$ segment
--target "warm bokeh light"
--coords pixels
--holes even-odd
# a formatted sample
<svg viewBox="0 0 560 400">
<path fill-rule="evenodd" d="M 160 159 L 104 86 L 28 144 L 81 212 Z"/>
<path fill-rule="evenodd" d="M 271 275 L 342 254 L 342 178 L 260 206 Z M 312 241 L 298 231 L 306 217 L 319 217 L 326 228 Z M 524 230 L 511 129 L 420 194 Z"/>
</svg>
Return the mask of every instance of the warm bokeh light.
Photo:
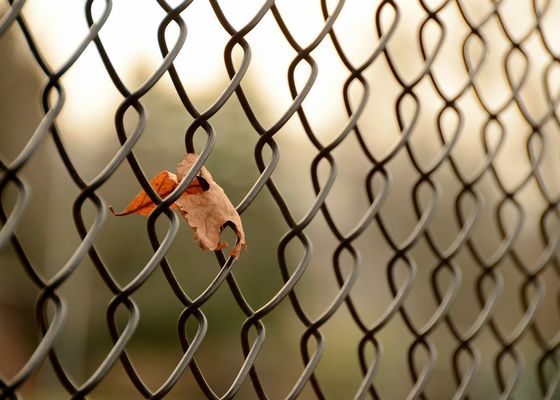
<svg viewBox="0 0 560 400">
<path fill-rule="evenodd" d="M 420 3 L 436 9 L 443 1 L 399 2 L 399 22 L 387 47 L 391 61 L 381 51 L 363 73 L 364 86 L 356 78 L 347 91 L 354 112 L 369 92 L 358 126 L 368 150 L 378 161 L 399 150 L 385 165 L 388 179 L 379 174 L 370 182 L 366 179 L 374 164 L 366 157 L 353 131 L 331 152 L 337 166 L 337 179 L 325 202 L 342 236 L 352 232 L 371 206 L 367 188 L 377 195 L 390 186 L 379 214 L 396 242 L 402 243 L 415 233 L 419 218 L 414 209 L 417 184 L 421 207 L 437 202 L 428 227 L 435 243 L 448 250 L 463 228 L 457 221 L 458 208 L 467 215 L 474 210 L 474 199 L 457 200 L 467 184 L 458 179 L 455 166 L 467 181 L 485 167 L 484 128 L 491 112 L 497 112 L 507 135 L 493 166 L 474 186 L 483 200 L 472 235 L 474 243 L 488 259 L 500 248 L 501 237 L 496 208 L 505 195 L 496 183 L 495 175 L 512 191 L 528 176 L 532 183 L 518 190 L 515 199 L 523 210 L 525 222 L 516 239 L 517 251 L 534 266 L 545 251 L 538 224 L 550 205 L 535 182 L 527 149 L 533 127 L 526 121 L 543 119 L 560 87 L 560 71 L 534 28 L 533 2 L 503 1 L 499 7 L 505 28 L 494 18 L 474 36 L 459 9 L 459 2 L 473 24 L 480 23 L 498 2 L 486 0 L 450 2 L 437 14 L 442 26 L 431 20 L 419 34 L 427 15 Z M 94 178 L 121 148 L 115 133 L 115 112 L 124 99 L 110 79 L 93 42 L 60 80 L 65 91 L 64 107 L 56 121 L 71 158 L 84 182 Z M 33 195 L 20 233 L 39 270 L 50 277 L 70 258 L 80 242 L 71 208 L 79 192 L 48 137 L 21 174 L 33 185 Z M 60 290 L 72 306 L 56 349 L 77 382 L 88 377 L 112 347 L 104 315 L 112 296 L 88 257 Z M 209 107 L 231 83 L 224 61 L 224 49 L 231 38 L 208 1 L 195 0 L 181 13 L 188 35 L 174 63 L 185 89 L 200 113 Z M 118 74 L 130 91 L 138 89 L 162 63 L 157 31 L 166 14 L 155 0 L 114 0 L 110 14 L 99 35 Z M 269 130 L 292 106 L 288 71 L 297 54 L 269 11 L 245 37 L 251 49 L 250 63 L 241 85 L 260 124 Z M 250 247 L 233 270 L 240 288 L 254 310 L 268 303 L 284 285 L 279 266 L 278 245 L 290 227 L 266 186 L 242 216 Z M 159 269 L 134 296 L 142 312 L 141 324 L 128 349 L 153 388 L 166 379 L 182 351 L 177 335 L 177 318 L 184 309 Z M 253 153 L 259 138 L 234 94 L 210 120 L 218 140 L 206 164 L 235 205 L 240 203 L 259 177 Z M 148 177 L 163 169 L 171 170 L 184 153 L 184 135 L 193 118 L 183 107 L 167 72 L 141 100 L 148 116 L 147 125 L 133 152 Z M 18 155 L 41 118 L 39 99 L 46 80 L 33 59 L 21 33 L 14 24 L 11 46 L 0 49 L 9 59 L 5 66 L 27 84 L 13 103 L 7 90 L 0 98 L 0 157 Z M 350 118 L 344 105 L 344 87 L 351 75 L 328 34 L 310 53 L 318 75 L 301 108 L 320 145 L 328 146 L 347 128 Z M 360 271 L 351 295 L 359 314 L 371 325 L 384 315 L 395 299 L 387 281 L 392 272 L 400 284 L 411 276 L 400 255 L 394 272 L 387 267 L 396 254 L 376 220 L 352 244 L 360 255 Z M 239 333 L 245 318 L 225 284 L 204 307 L 210 327 L 197 359 L 212 387 L 226 391 L 243 361 Z M 281 158 L 272 178 L 296 222 L 302 220 L 317 199 L 309 169 L 319 151 L 296 112 L 275 135 Z M 88 32 L 83 1 L 69 0 L 29 0 L 22 10 L 39 47 L 53 70 L 64 64 Z M 258 361 L 274 399 L 286 395 L 304 368 L 299 347 L 304 327 L 287 298 L 266 317 L 267 337 Z M 14 343 L 7 374 L 17 370 L 34 347 L 35 333 L 32 302 L 39 290 L 29 282 L 13 251 L 0 253 L 0 260 L 19 274 L 14 278 L 0 267 L 0 311 L 18 322 L 0 327 L 0 379 L 3 372 L 1 343 Z M 316 370 L 336 398 L 345 398 L 359 386 L 362 373 L 356 355 L 356 344 L 364 336 L 343 304 L 321 329 L 326 338 L 326 351 Z M 341 290 L 332 268 L 339 243 L 320 212 L 305 230 L 314 246 L 309 264 L 295 291 L 310 319 L 319 318 Z M 118 282 L 131 282 L 153 254 L 144 219 L 137 216 L 118 219 L 108 215 L 95 245 Z M 375 13 L 382 1 L 346 0 L 332 29 L 352 67 L 360 68 L 380 46 Z M 389 399 L 405 397 L 414 383 L 405 370 L 408 349 L 416 339 L 397 312 L 377 336 L 386 348 L 377 378 Z M 218 269 L 212 254 L 201 252 L 193 242 L 191 231 L 183 222 L 167 256 L 181 286 L 194 298 L 212 282 Z M 431 276 L 442 263 L 423 236 L 402 253 L 414 261 L 416 276 L 405 304 L 417 326 L 428 323 L 438 305 Z M 464 242 L 454 257 L 462 282 L 450 311 L 461 330 L 467 330 L 482 311 L 475 292 L 483 270 Z M 275 3 L 293 39 L 303 48 L 312 44 L 325 25 L 320 1 L 279 0 Z M 495 311 L 497 324 L 512 332 L 525 312 L 519 298 L 525 278 L 507 257 L 498 267 L 505 283 Z M 435 398 L 456 389 L 450 364 L 453 352 L 461 346 L 441 321 L 432 334 L 439 352 L 429 389 Z M 491 398 L 496 390 L 495 356 L 501 345 L 488 327 L 471 342 L 483 355 L 471 398 Z M 560 195 L 557 125 L 552 119 L 540 128 L 547 143 L 531 143 L 545 148 L 539 171 L 552 199 Z M 140 187 L 127 161 L 96 191 L 105 202 L 121 209 Z M 229 24 L 240 31 L 264 5 L 264 0 L 218 1 Z M 547 291 L 539 317 L 547 332 L 558 332 L 557 300 L 558 278 L 548 269 Z M 116 368 L 100 386 L 100 400 L 110 400 L 113 393 L 138 393 L 122 369 Z M 541 22 L 552 49 L 560 53 L 560 2 L 555 2 Z M 49 400 L 65 395 L 51 370 L 39 372 L 25 392 L 32 399 L 40 390 L 54 390 Z M 300 261 L 305 248 L 294 236 L 284 252 L 290 274 Z M 520 380 L 519 399 L 531 399 L 538 390 L 534 370 Z M 296 89 L 301 92 L 311 75 L 311 66 L 303 59 L 293 72 Z M 201 396 L 188 371 L 172 395 Z M 541 355 L 542 349 L 526 339 L 517 346 L 532 366 Z M 387 5 L 379 15 L 383 34 L 390 30 L 398 15 Z M 431 192 L 414 162 L 427 171 L 443 154 L 447 159 L 429 175 L 437 189 Z M 520 40 L 530 31 L 532 36 L 523 46 L 530 68 L 522 54 L 507 55 L 513 40 Z M 389 65 L 408 83 L 421 79 L 412 90 L 397 109 L 396 102 L 405 91 Z M 488 124 L 488 147 L 493 150 L 501 136 L 496 122 Z M 449 142 L 460 125 L 460 136 L 450 153 L 445 155 L 438 129 Z M 172 21 L 164 34 L 170 49 L 179 37 L 179 27 Z M 438 122 L 438 114 L 447 106 L 442 98 L 458 96 L 456 114 L 449 108 Z M 428 77 L 423 71 L 439 40 L 444 40 Z M 132 109 L 124 117 L 125 132 L 130 135 L 138 117 Z M 352 269 L 351 251 L 344 249 L 340 258 L 343 274 Z M 323 186 L 332 169 L 322 160 L 317 177 Z M 513 226 L 518 217 L 512 206 L 504 210 L 506 224 Z M 108 2 L 94 0 L 94 19 L 99 20 Z M 245 55 L 238 45 L 231 55 L 238 70 Z M 527 81 L 514 99 L 511 89 L 527 71 Z M 472 68 L 483 62 L 472 86 L 465 57 Z M 15 203 L 15 190 L 6 194 L 0 190 L 1 202 Z M 89 224 L 96 212 L 89 203 L 83 211 Z M 439 278 L 444 289 L 453 280 L 449 271 Z M 157 228 L 162 237 L 168 226 L 163 217 Z M 328 0 L 328 13 L 333 13 L 340 3 Z M 254 393 L 247 382 L 239 398 Z M 412 133 L 403 146 L 403 132 L 412 126 Z M 300 398 L 314 398 L 310 387 Z M 203 133 L 195 138 L 196 146 L 205 141 Z M 553 217 L 550 232 L 559 231 Z M 483 290 L 495 290 L 490 281 Z M 265 161 L 271 150 L 265 146 Z"/>
<path fill-rule="evenodd" d="M 123 0 L 113 3 L 111 14 L 100 34 L 113 63 L 123 80 L 133 89 L 159 65 L 162 57 L 157 42 L 157 29 L 165 14 L 155 2 L 147 1 Z M 175 62 L 183 83 L 195 101 L 202 95 L 216 98 L 229 82 L 223 59 L 223 50 L 230 37 L 219 22 L 208 2 L 195 1 L 182 13 L 188 32 L 186 41 Z M 250 67 L 243 82 L 259 89 L 254 92 L 262 105 L 260 117 L 265 127 L 275 122 L 286 110 L 292 102 L 287 83 L 287 70 L 296 55 L 269 12 L 247 36 L 252 51 Z M 111 133 L 109 129 L 98 130 L 99 115 L 105 115 L 108 121 L 122 99 L 116 92 L 92 44 L 64 78 L 67 98 L 61 120 L 69 126 L 82 126 L 69 132 L 73 135 L 80 135 L 80 140 Z M 325 96 L 325 93 L 341 92 L 349 73 L 340 61 L 331 43 L 325 39 L 311 54 L 318 67 L 318 77 L 303 106 L 308 118 L 321 134 L 326 143 L 342 130 L 347 119 L 340 96 Z M 51 65 L 56 68 L 72 53 L 88 31 L 82 3 L 70 0 L 59 0 L 54 7 L 48 2 L 35 2 L 24 9 Z M 359 65 L 379 44 L 373 15 L 380 1 L 371 2 L 365 11 L 361 0 L 347 1 L 334 27 L 347 56 L 354 65 Z M 449 96 L 454 96 L 469 79 L 460 53 L 467 30 L 456 7 L 448 7 L 444 13 L 446 30 L 443 49 L 434 67 L 436 77 Z M 422 20 L 421 9 L 414 1 L 400 5 L 401 19 L 390 49 L 398 67 L 408 81 L 413 80 L 423 66 L 419 47 L 412 39 Z M 319 2 L 294 2 L 286 0 L 275 2 L 292 35 L 302 47 L 309 45 L 325 25 Z M 477 79 L 483 91 L 483 98 L 491 108 L 496 108 L 505 101 L 509 88 L 500 63 L 508 49 L 506 40 L 492 40 L 488 57 Z M 391 109 L 385 110 L 383 103 L 386 96 L 394 96 L 398 91 L 395 81 L 372 79 L 371 100 L 362 123 L 377 125 Z M 244 1 L 242 8 L 235 2 L 220 4 L 230 23 L 237 29 L 241 29 L 262 5 L 258 0 Z M 531 7 L 527 2 L 517 7 L 504 7 L 502 11 L 514 36 L 519 36 L 529 28 Z M 521 95 L 530 99 L 526 104 L 538 115 L 538 107 L 546 103 L 537 74 L 532 74 L 534 81 L 523 90 Z M 417 89 L 424 114 L 434 114 L 443 106 L 429 85 L 421 85 Z M 523 166 L 515 162 L 521 143 L 511 143 L 511 149 L 501 155 L 509 167 L 503 171 L 513 180 L 522 173 Z M 528 48 L 533 70 L 542 71 L 549 61 L 546 52 L 537 44 Z M 381 147 L 392 147 L 398 140 L 398 130 L 388 134 L 388 125 L 386 129 L 376 129 L 376 139 Z M 491 3 L 478 1 L 468 5 L 468 11 L 481 20 L 491 9 Z M 296 83 L 300 91 L 310 75 L 310 68 L 303 60 L 295 71 Z M 432 21 L 423 34 L 427 43 L 435 43 L 443 32 Z M 462 103 L 464 115 L 478 115 L 478 105 L 469 92 Z M 475 37 L 466 48 L 475 65 L 482 53 L 480 43 Z M 165 33 L 169 48 L 176 42 L 178 27 L 172 22 Z M 512 113 L 509 123 L 512 129 L 528 130 L 519 114 Z M 479 135 L 463 135 L 462 141 L 467 148 L 479 148 Z M 489 37 L 501 36 L 497 23 L 492 23 L 483 32 Z M 388 73 L 381 61 L 365 72 L 371 77 L 380 72 Z M 388 29 L 396 16 L 388 9 L 382 13 L 382 20 Z M 548 18 L 543 21 L 547 31 L 560 34 L 560 27 Z M 512 76 L 518 76 L 525 64 L 513 57 Z M 357 105 L 363 91 L 355 84 L 351 94 Z M 100 0 L 93 4 L 97 19 L 106 5 Z M 560 78 L 558 71 L 552 70 L 550 88 L 554 88 Z M 170 79 L 163 78 L 161 84 L 173 95 Z M 234 51 L 235 62 L 240 65 L 242 52 L 240 48 Z M 508 142 L 525 135 L 509 135 Z M 332 0 L 328 7 L 331 13 L 336 5 Z M 429 140 L 418 134 L 420 143 Z"/>
</svg>

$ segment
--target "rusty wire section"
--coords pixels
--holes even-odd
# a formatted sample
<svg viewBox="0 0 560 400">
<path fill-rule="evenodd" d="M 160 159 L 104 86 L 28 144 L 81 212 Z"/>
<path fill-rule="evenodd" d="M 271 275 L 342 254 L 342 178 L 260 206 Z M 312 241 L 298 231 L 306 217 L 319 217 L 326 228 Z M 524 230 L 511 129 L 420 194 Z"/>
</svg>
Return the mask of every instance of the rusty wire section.
<svg viewBox="0 0 560 400">
<path fill-rule="evenodd" d="M 89 31 L 69 59 L 55 70 L 50 67 L 22 14 L 26 1 L 10 1 L 0 20 L 0 35 L 11 29 L 21 31 L 47 82 L 42 91 L 42 120 L 17 158 L 1 160 L 0 194 L 9 187 L 17 188 L 17 201 L 12 208 L 1 207 L 0 247 L 12 247 L 28 277 L 40 291 L 35 307 L 41 331 L 41 342 L 16 375 L 0 377 L 0 398 L 13 400 L 32 375 L 49 362 L 68 394 L 77 399 L 91 394 L 114 367 L 121 365 L 143 398 L 163 398 L 185 374 L 191 374 L 207 399 L 234 398 L 244 383 L 250 382 L 257 398 L 296 398 L 309 386 L 316 398 L 331 398 L 316 370 L 326 345 L 321 328 L 337 313 L 348 311 L 362 338 L 355 346 L 362 374 L 354 398 L 383 398 L 383 383 L 377 378 L 385 350 L 379 336 L 390 322 L 400 318 L 413 340 L 402 363 L 403 385 L 408 385 L 408 398 L 430 398 L 426 390 L 438 358 L 443 357 L 454 378 L 454 391 L 447 398 L 466 398 L 486 357 L 493 357 L 496 392 L 504 399 L 516 394 L 523 371 L 533 370 L 542 399 L 560 397 L 560 367 L 558 357 L 560 331 L 546 334 L 535 320 L 544 296 L 558 296 L 546 291 L 545 272 L 558 279 L 559 197 L 542 176 L 544 153 L 550 150 L 550 134 L 560 134 L 559 88 L 549 79 L 560 61 L 552 43 L 559 38 L 548 34 L 542 23 L 552 2 L 533 2 L 532 25 L 521 35 L 512 35 L 502 14 L 502 1 L 490 1 L 487 14 L 473 18 L 461 0 L 442 1 L 435 6 L 419 0 L 423 15 L 417 38 L 424 66 L 412 77 L 403 75 L 390 44 L 400 23 L 403 4 L 398 1 L 380 1 L 372 18 L 375 22 L 377 45 L 361 65 L 352 64 L 337 36 L 336 22 L 346 3 L 320 0 L 325 26 L 304 48 L 291 34 L 274 0 L 265 1 L 252 20 L 239 30 L 234 29 L 217 0 L 209 0 L 215 15 L 230 38 L 224 50 L 224 60 L 230 82 L 220 96 L 205 111 L 195 108 L 173 63 L 187 40 L 187 26 L 182 17 L 193 0 L 172 6 L 163 0 L 156 1 L 166 13 L 157 33 L 162 62 L 145 83 L 132 93 L 125 85 L 98 35 L 111 14 L 112 0 L 96 0 L 101 11 L 93 17 L 94 0 L 84 2 Z M 198 168 L 205 163 L 219 137 L 209 121 L 230 98 L 236 97 L 258 138 L 253 152 L 260 175 L 236 209 L 242 215 L 262 191 L 271 193 L 289 229 L 277 245 L 277 262 L 285 285 L 265 304 L 256 310 L 247 301 L 235 280 L 234 260 L 217 251 L 216 259 L 220 269 L 211 284 L 196 298 L 190 297 L 174 277 L 173 270 L 165 256 L 179 228 L 179 218 L 168 208 L 194 176 L 195 168 L 169 197 L 161 200 L 152 189 L 132 151 L 144 132 L 148 117 L 141 99 L 165 76 L 169 77 L 185 110 L 194 118 L 185 135 L 186 150 L 199 152 Z M 32 191 L 19 174 L 43 141 L 53 139 L 59 155 L 80 193 L 73 205 L 74 224 L 82 240 L 70 258 L 51 276 L 42 276 L 29 259 L 16 233 Z M 56 121 L 65 101 L 62 78 L 88 48 L 94 47 L 122 100 L 115 116 L 115 126 L 121 148 L 97 176 L 87 182 L 78 172 L 61 137 Z M 81 383 L 71 380 L 53 345 L 68 311 L 57 290 L 88 257 L 113 295 L 107 310 L 107 320 L 114 346 L 94 373 Z M 159 205 L 146 222 L 154 255 L 136 277 L 123 287 L 114 279 L 94 244 L 107 215 L 107 205 L 96 191 L 126 162 L 142 186 Z M 126 351 L 141 318 L 140 309 L 130 297 L 160 268 L 174 293 L 185 307 L 177 326 L 184 353 L 168 379 L 159 388 L 147 387 Z M 267 15 L 272 17 L 296 55 L 290 63 L 287 79 L 293 103 L 275 123 L 267 128 L 258 119 L 241 83 L 250 63 L 250 47 L 246 37 Z M 244 361 L 227 391 L 219 393 L 209 384 L 195 357 L 208 329 L 203 307 L 220 287 L 228 287 L 246 318 L 240 333 Z M 267 336 L 265 317 L 287 301 L 305 328 L 300 344 L 302 371 L 288 393 L 271 393 L 264 383 L 256 361 Z M 271 176 L 281 158 L 275 135 L 293 118 L 297 118 L 316 151 L 311 167 L 315 199 L 301 220 L 297 220 Z M 328 93 L 343 98 L 348 120 L 333 140 L 323 144 L 309 121 L 303 103 L 312 88 L 319 68 L 312 53 L 322 42 L 330 41 L 348 74 L 342 93 Z M 370 206 L 350 232 L 342 232 L 326 200 L 336 180 L 337 161 L 333 151 L 350 137 L 357 138 L 362 152 L 372 165 L 364 184 Z M 314 219 L 323 219 L 339 244 L 333 249 L 332 268 L 340 289 L 320 315 L 311 318 L 295 289 L 313 257 L 312 242 L 306 230 Z M 370 227 L 378 229 L 393 256 L 379 269 L 394 298 L 377 321 L 361 313 L 352 296 L 360 272 L 374 261 L 362 259 L 354 242 Z M 361 127 L 361 118 L 377 81 L 388 77 L 365 78 L 367 69 L 376 63 L 384 63 L 401 90 L 393 107 L 401 138 L 381 159 L 368 143 L 378 133 Z M 411 196 L 417 221 L 404 240 L 396 240 L 384 213 L 388 196 L 398 183 L 389 167 L 396 158 L 405 156 L 416 179 Z M 467 78 L 451 95 L 434 70 L 450 27 L 445 25 L 444 12 L 451 7 L 460 13 L 466 32 L 460 49 Z M 507 47 L 502 63 L 510 91 L 501 105 L 492 105 L 478 77 L 495 39 L 482 33 L 488 24 L 498 24 Z M 513 110 L 527 125 L 526 153 L 518 156 L 528 167 L 513 188 L 495 163 L 509 134 L 506 113 Z M 441 170 L 448 170 L 461 188 L 452 200 L 458 233 L 446 248 L 439 244 L 431 224 L 443 192 L 435 177 Z M 429 85 L 440 100 L 433 128 L 440 141 L 439 153 L 426 165 L 411 139 L 417 134 L 424 99 L 418 95 L 420 85 Z M 541 255 L 529 263 L 520 250 L 519 234 L 530 217 L 518 196 L 528 187 L 537 187 L 542 211 L 539 216 Z M 494 215 L 500 236 L 498 244 L 488 256 L 474 233 L 486 200 L 480 184 L 489 178 L 498 194 Z M 416 284 L 418 268 L 430 269 L 432 298 L 438 304 L 424 324 L 418 327 L 407 299 Z M 458 324 L 452 310 L 465 270 L 475 270 L 475 307 L 479 315 L 470 325 Z M 453 149 L 464 135 L 480 136 L 484 160 L 475 173 L 465 174 Z M 524 310 L 512 329 L 505 331 L 496 318 L 496 304 L 506 290 L 515 290 Z M 548 108 L 538 116 L 531 112 L 522 93 L 531 74 L 540 74 Z M 465 96 L 474 96 L 484 122 L 479 131 L 465 130 L 470 111 L 460 103 Z M 531 59 L 525 50 L 536 43 L 544 49 L 549 61 L 542 71 L 531 70 Z M 501 270 L 507 260 L 523 278 L 520 288 L 505 287 Z M 481 353 L 474 340 L 484 331 L 490 332 L 497 346 L 497 356 Z M 433 332 L 443 326 L 454 340 L 454 352 L 440 353 Z M 425 243 L 436 261 L 434 265 L 418 265 L 412 252 L 420 242 Z M 286 248 L 295 240 L 304 249 L 297 265 L 287 265 Z M 538 357 L 525 359 L 517 344 L 529 337 L 539 349 Z M 295 71 L 303 63 L 311 71 L 304 85 L 296 85 Z M 171 222 L 164 238 L 159 241 L 154 224 L 161 217 Z M 82 209 L 87 202 L 98 210 L 92 224 L 86 224 Z M 136 127 L 126 130 L 123 116 L 131 112 L 137 113 Z M 195 150 L 195 132 L 206 132 L 206 145 Z M 363 92 L 358 102 L 351 101 L 350 88 L 359 84 Z M 166 31 L 173 26 L 179 32 L 175 43 L 166 42 Z M 449 132 L 443 121 L 447 114 L 456 119 L 455 129 Z M 128 310 L 127 326 L 118 325 L 116 314 Z M 514 57 L 522 60 L 521 74 L 511 72 Z M 319 165 L 326 162 L 330 167 L 327 178 L 320 178 Z M 187 338 L 187 324 L 197 321 L 196 335 Z M 243 50 L 242 62 L 234 62 L 233 52 L 237 46 Z M 342 268 L 344 254 L 352 256 L 352 268 Z M 471 264 L 458 261 L 460 253 L 469 254 Z M 436 27 L 437 34 L 426 40 L 425 30 Z M 482 50 L 474 57 L 468 47 L 476 45 Z M 383 20 L 384 13 L 391 15 L 390 24 Z M 429 193 L 430 201 L 422 200 L 422 193 Z M 498 132 L 497 140 L 491 140 L 492 132 Z M 381 183 L 374 191 L 374 179 Z M 403 111 L 412 104 L 412 113 Z"/>
</svg>

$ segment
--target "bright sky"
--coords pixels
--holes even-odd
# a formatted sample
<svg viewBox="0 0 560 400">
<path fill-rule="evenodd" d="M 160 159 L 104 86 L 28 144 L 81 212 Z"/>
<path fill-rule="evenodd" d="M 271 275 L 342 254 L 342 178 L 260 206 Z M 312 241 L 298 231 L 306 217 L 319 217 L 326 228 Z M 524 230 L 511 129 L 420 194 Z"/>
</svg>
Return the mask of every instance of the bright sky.
<svg viewBox="0 0 560 400">
<path fill-rule="evenodd" d="M 149 70 L 155 69 L 161 62 L 161 56 L 157 43 L 157 28 L 165 14 L 155 1 L 137 0 L 115 0 L 110 17 L 100 33 L 111 59 L 125 81 L 130 83 L 131 72 L 138 71 L 140 64 Z M 195 93 L 217 87 L 217 94 L 228 84 L 222 53 L 229 36 L 221 26 L 207 1 L 194 1 L 182 15 L 188 28 L 186 43 L 175 62 L 187 90 Z M 287 83 L 287 68 L 295 54 L 281 33 L 269 12 L 264 20 L 247 36 L 253 51 L 249 76 L 272 95 L 267 103 L 276 117 L 283 113 L 290 101 Z M 32 28 L 52 66 L 58 66 L 65 61 L 87 31 L 84 13 L 84 2 L 71 0 L 29 2 L 25 8 L 25 14 L 32 22 Z M 95 50 L 92 44 L 64 78 L 64 84 L 68 93 L 65 111 L 80 120 L 95 119 L 98 113 L 91 110 L 110 111 L 119 101 Z M 306 102 L 306 110 L 311 114 L 322 113 L 321 123 L 328 127 L 330 116 L 323 111 L 331 107 L 329 96 L 324 96 L 324 90 L 340 93 L 340 86 L 349 73 L 340 62 L 331 46 L 322 45 L 312 54 L 320 69 L 317 85 L 322 91 L 314 90 Z M 349 1 L 335 27 L 342 32 L 341 39 L 362 38 L 361 40 L 345 40 L 345 50 L 359 63 L 376 43 L 373 20 L 374 4 L 367 6 L 367 12 L 353 12 L 360 0 Z M 319 2 L 285 0 L 276 2 L 290 30 L 302 46 L 310 43 L 324 25 Z M 224 1 L 222 7 L 232 25 L 239 29 L 249 21 L 261 5 L 262 1 L 245 0 L 240 8 L 238 2 Z M 297 81 L 302 87 L 310 71 L 305 62 L 296 71 Z M 168 42 L 171 48 L 179 29 L 172 23 L 168 29 Z M 94 15 L 101 15 L 106 2 L 98 0 L 94 4 Z"/>
<path fill-rule="evenodd" d="M 151 72 L 162 62 L 157 40 L 157 28 L 165 14 L 154 0 L 113 0 L 112 12 L 100 35 L 115 66 L 131 89 L 139 83 L 131 80 L 138 71 Z M 187 91 L 192 94 L 208 92 L 217 97 L 229 82 L 223 60 L 223 50 L 229 38 L 206 0 L 196 0 L 181 14 L 188 28 L 187 41 L 175 62 Z M 258 86 L 259 103 L 264 105 L 265 115 L 258 115 L 265 127 L 274 123 L 291 104 L 286 71 L 296 54 L 281 33 L 270 12 L 247 37 L 252 49 L 252 61 L 245 81 Z M 122 100 L 108 78 L 94 45 L 90 45 L 84 54 L 64 77 L 67 99 L 61 120 L 90 126 L 101 113 L 111 115 Z M 87 32 L 83 1 L 69 0 L 45 1 L 28 1 L 23 10 L 51 65 L 58 66 L 67 59 Z M 347 120 L 342 101 L 342 85 L 349 75 L 329 40 L 324 40 L 312 54 L 318 65 L 319 73 L 316 83 L 303 106 L 314 128 L 329 138 L 341 130 Z M 396 84 L 382 57 L 366 72 L 372 90 L 366 116 L 359 123 L 375 134 L 375 148 L 388 151 L 400 137 L 394 114 L 394 101 L 401 90 Z M 375 11 L 380 1 L 347 0 L 334 27 L 344 50 L 355 65 L 365 60 L 378 44 L 375 28 Z M 468 31 L 456 7 L 449 6 L 440 14 L 448 27 L 443 49 L 434 68 L 437 78 L 451 96 L 466 82 L 467 77 L 462 59 L 462 43 Z M 391 49 L 399 70 L 409 80 L 413 79 L 423 68 L 417 37 L 419 26 L 426 14 L 415 1 L 400 4 L 401 18 Z M 484 29 L 491 51 L 477 80 L 484 91 L 484 100 L 491 105 L 499 105 L 511 93 L 503 72 L 503 61 L 508 44 L 496 21 L 492 21 Z M 301 46 L 308 45 L 320 31 L 324 24 L 319 1 L 276 0 L 277 5 L 288 27 Z M 542 93 L 541 73 L 550 60 L 536 38 L 528 46 L 532 77 L 522 93 L 529 110 L 537 116 L 546 110 L 546 101 Z M 531 2 L 505 1 L 500 9 L 513 37 L 521 37 L 533 23 Z M 244 0 L 242 8 L 239 1 L 224 0 L 219 2 L 231 24 L 239 29 L 251 19 L 264 0 Z M 442 104 L 427 79 L 416 90 L 422 100 L 422 121 L 419 131 L 426 127 L 433 131 L 435 116 Z M 514 178 L 516 165 L 523 169 L 516 161 L 525 144 L 527 125 L 514 108 L 507 119 L 511 130 L 520 129 L 520 135 L 509 135 L 515 149 L 511 154 L 511 173 Z M 467 12 L 475 22 L 491 10 L 492 2 L 480 0 L 468 3 Z M 465 114 L 481 123 L 483 117 L 475 100 L 471 99 L 460 104 Z M 550 38 L 560 34 L 560 26 L 552 17 L 560 11 L 556 9 L 549 12 L 543 22 Z M 296 81 L 300 89 L 311 71 L 303 61 L 296 71 Z M 481 154 L 479 134 L 462 136 L 469 146 L 476 146 L 476 153 Z M 433 43 L 441 33 L 433 23 L 424 36 Z M 382 17 L 386 31 L 394 17 L 388 6 Z M 170 47 L 179 30 L 171 23 L 167 36 Z M 94 15 L 101 15 L 106 2 L 99 0 L 94 2 Z M 352 97 L 356 106 L 362 91 L 357 84 Z M 523 60 L 511 64 L 520 72 L 523 68 Z M 477 54 L 477 43 L 472 42 L 470 52 Z M 329 11 L 333 10 L 338 2 L 329 0 Z"/>
</svg>

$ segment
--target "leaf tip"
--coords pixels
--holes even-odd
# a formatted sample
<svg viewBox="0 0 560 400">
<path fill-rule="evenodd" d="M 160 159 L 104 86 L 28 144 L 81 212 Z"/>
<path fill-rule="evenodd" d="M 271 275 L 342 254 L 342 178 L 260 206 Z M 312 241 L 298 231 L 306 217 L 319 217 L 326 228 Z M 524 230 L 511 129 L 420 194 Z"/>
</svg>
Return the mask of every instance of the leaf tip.
<svg viewBox="0 0 560 400">
<path fill-rule="evenodd" d="M 124 214 L 121 212 L 119 212 L 114 209 L 112 205 L 108 205 L 108 208 L 111 213 L 115 216 L 121 216 Z"/>
<path fill-rule="evenodd" d="M 248 251 L 248 247 L 246 243 L 243 241 L 244 242 L 239 242 L 238 240 L 238 242 L 231 251 L 230 254 L 230 256 L 235 258 L 238 259 L 242 250 Z"/>
</svg>

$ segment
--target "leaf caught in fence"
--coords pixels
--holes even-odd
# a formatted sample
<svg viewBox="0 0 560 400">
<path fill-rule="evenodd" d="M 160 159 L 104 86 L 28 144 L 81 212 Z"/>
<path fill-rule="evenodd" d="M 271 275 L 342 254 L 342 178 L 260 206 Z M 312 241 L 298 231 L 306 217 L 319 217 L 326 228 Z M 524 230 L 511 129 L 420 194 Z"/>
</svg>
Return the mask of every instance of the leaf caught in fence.
<svg viewBox="0 0 560 400">
<path fill-rule="evenodd" d="M 122 216 L 132 214 L 138 214 L 146 216 L 150 214 L 155 207 L 155 204 L 143 189 L 129 204 L 123 212 L 116 212 L 110 207 L 111 212 L 116 216 Z M 169 194 L 176 188 L 178 184 L 176 175 L 167 171 L 161 171 L 159 174 L 150 180 L 150 184 L 160 197 L 165 197 Z"/>
<path fill-rule="evenodd" d="M 231 225 L 237 236 L 237 242 L 229 254 L 237 259 L 242 249 L 247 249 L 245 237 L 240 217 L 234 207 L 221 187 L 215 182 L 207 169 L 203 166 L 198 174 L 172 206 L 179 211 L 194 231 L 194 238 L 199 245 L 201 249 L 212 251 L 228 247 L 228 243 L 220 242 L 220 234 L 226 225 Z M 160 197 L 165 197 L 173 191 L 189 171 L 197 159 L 197 155 L 193 153 L 187 153 L 184 158 L 177 166 L 176 175 L 168 171 L 163 171 L 150 180 L 150 184 Z M 115 216 L 122 216 L 132 214 L 148 215 L 155 209 L 155 204 L 145 192 L 141 191 L 130 203 L 123 212 L 115 212 L 110 206 L 110 209 Z"/>
<path fill-rule="evenodd" d="M 220 242 L 220 232 L 228 222 L 232 224 L 238 239 L 230 254 L 237 258 L 241 250 L 247 247 L 240 217 L 234 207 L 221 187 L 215 182 L 207 169 L 202 167 L 198 176 L 208 184 L 207 189 L 198 195 L 190 195 L 184 192 L 175 203 L 177 207 L 189 224 L 195 231 L 194 238 L 203 250 L 215 250 L 227 247 L 227 243 Z M 177 178 L 181 181 L 189 171 L 197 158 L 196 154 L 188 153 L 177 167 Z"/>
</svg>

